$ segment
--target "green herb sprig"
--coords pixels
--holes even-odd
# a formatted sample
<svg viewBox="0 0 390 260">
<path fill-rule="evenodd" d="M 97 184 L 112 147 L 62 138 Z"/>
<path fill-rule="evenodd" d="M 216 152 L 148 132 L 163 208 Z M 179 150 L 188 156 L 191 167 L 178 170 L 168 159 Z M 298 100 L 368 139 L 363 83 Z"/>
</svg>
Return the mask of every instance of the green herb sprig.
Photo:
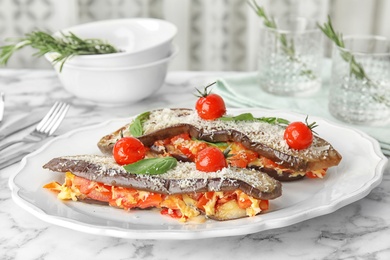
<svg viewBox="0 0 390 260">
<path fill-rule="evenodd" d="M 39 51 L 32 55 L 39 57 L 51 52 L 57 53 L 59 55 L 52 61 L 55 63 L 61 63 L 60 70 L 61 71 L 65 62 L 70 58 L 77 55 L 105 54 L 116 53 L 120 51 L 110 44 L 98 39 L 82 39 L 71 32 L 68 34 L 61 33 L 61 37 L 55 37 L 43 31 L 35 31 L 25 35 L 25 37 L 17 39 L 7 39 L 7 41 L 12 41 L 13 44 L 2 46 L 0 48 L 0 64 L 6 65 L 11 56 L 17 51 L 27 46 L 30 46 Z"/>
<path fill-rule="evenodd" d="M 365 71 L 361 64 L 358 63 L 355 58 L 349 51 L 345 50 L 341 50 L 340 55 L 341 53 L 341 56 L 345 61 L 350 63 L 350 73 L 351 75 L 355 75 L 358 79 L 362 80 L 366 80 L 371 83 L 371 81 L 365 72 Z M 330 16 L 328 16 L 328 21 L 321 26 L 320 24 L 316 24 L 328 38 L 335 43 L 335 45 L 341 48 L 345 48 L 343 37 L 341 33 L 337 33 L 334 29 Z"/>
<path fill-rule="evenodd" d="M 257 117 L 259 118 L 254 117 L 251 113 L 245 113 L 235 116 L 225 116 L 218 118 L 218 120 L 225 121 L 251 121 L 264 122 L 269 124 L 288 125 L 290 122 L 287 120 L 282 118 L 272 117 Z"/>
<path fill-rule="evenodd" d="M 140 160 L 134 163 L 123 166 L 126 171 L 130 173 L 137 174 L 157 175 L 165 173 L 169 170 L 177 166 L 177 160 L 173 157 L 159 157 L 157 158 L 149 158 Z"/>
<path fill-rule="evenodd" d="M 350 67 L 349 66 L 349 71 L 350 75 L 354 75 L 358 79 L 364 81 L 368 87 L 375 87 L 376 85 L 368 76 L 365 71 L 362 65 L 357 62 L 353 54 L 345 49 L 345 45 L 342 33 L 335 32 L 330 16 L 328 16 L 328 21 L 322 25 L 318 24 L 317 25 L 328 38 L 337 46 L 341 48 L 340 53 L 343 60 L 349 63 Z M 372 95 L 373 99 L 380 103 L 386 104 L 385 105 L 390 107 L 390 100 L 383 96 L 381 96 L 374 94 L 376 95 Z"/>
<path fill-rule="evenodd" d="M 291 61 L 296 62 L 301 64 L 303 68 L 306 68 L 302 70 L 301 71 L 301 75 L 305 75 L 309 78 L 311 79 L 315 79 L 316 77 L 311 69 L 307 69 L 307 65 L 304 63 L 297 57 L 295 49 L 294 43 L 291 39 L 290 43 L 287 39 L 286 35 L 277 33 L 277 37 L 279 38 L 280 44 L 281 42 L 283 52 L 288 56 Z M 253 9 L 258 16 L 263 19 L 263 23 L 266 27 L 277 30 L 278 29 L 275 21 L 273 17 L 269 17 L 266 12 L 265 9 L 257 4 L 256 0 L 252 0 L 251 2 L 248 2 L 249 6 Z"/>
<path fill-rule="evenodd" d="M 129 127 L 129 130 L 131 134 L 133 137 L 137 137 L 142 136 L 144 132 L 143 127 L 143 123 L 147 120 L 148 120 L 150 116 L 150 112 L 148 111 L 137 116 L 134 120 Z"/>
</svg>

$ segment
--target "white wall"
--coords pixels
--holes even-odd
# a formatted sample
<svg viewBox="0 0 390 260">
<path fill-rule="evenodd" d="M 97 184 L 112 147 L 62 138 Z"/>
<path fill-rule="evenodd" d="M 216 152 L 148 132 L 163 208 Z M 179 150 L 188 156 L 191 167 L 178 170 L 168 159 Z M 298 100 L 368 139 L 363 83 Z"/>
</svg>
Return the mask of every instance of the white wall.
<svg viewBox="0 0 390 260">
<path fill-rule="evenodd" d="M 174 41 L 181 51 L 170 66 L 170 70 L 254 70 L 256 65 L 259 19 L 249 7 L 244 0 L 130 0 L 123 1 L 111 0 L 98 1 L 79 0 L 1 0 L 0 5 L 0 45 L 5 45 L 4 38 L 19 37 L 34 29 L 41 29 L 55 31 L 79 23 L 105 19 L 150 16 L 168 20 L 178 27 L 179 32 Z M 265 6 L 270 15 L 277 16 L 292 14 L 315 18 L 321 22 L 326 19 L 327 14 L 331 15 L 336 29 L 344 34 L 380 34 L 386 36 L 390 39 L 390 0 L 256 0 L 259 4 Z M 30 58 L 33 51 L 29 48 L 11 58 L 8 68 L 50 68 L 49 64 L 43 59 Z"/>
</svg>

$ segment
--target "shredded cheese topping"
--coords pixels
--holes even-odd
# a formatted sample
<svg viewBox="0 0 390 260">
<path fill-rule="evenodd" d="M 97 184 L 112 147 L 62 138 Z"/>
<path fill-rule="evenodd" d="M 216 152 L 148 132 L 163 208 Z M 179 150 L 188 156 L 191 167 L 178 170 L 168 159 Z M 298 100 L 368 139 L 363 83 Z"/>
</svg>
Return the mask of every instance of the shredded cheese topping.
<svg viewBox="0 0 390 260">
<path fill-rule="evenodd" d="M 137 177 L 145 179 L 153 183 L 156 187 L 163 189 L 165 184 L 165 179 L 173 179 L 177 181 L 180 188 L 195 188 L 195 184 L 197 180 L 202 179 L 206 182 L 211 179 L 220 179 L 220 186 L 224 181 L 228 180 L 233 183 L 239 180 L 246 182 L 255 188 L 263 192 L 271 192 L 275 189 L 277 185 L 275 180 L 264 173 L 254 170 L 243 168 L 234 168 L 228 167 L 216 172 L 205 172 L 197 170 L 195 163 L 185 162 L 178 162 L 176 167 L 167 171 L 166 173 L 158 175 L 137 175 Z M 80 155 L 76 156 L 65 156 L 60 158 L 67 159 L 67 163 L 73 163 L 77 164 L 80 160 L 88 162 L 97 166 L 95 174 L 93 175 L 94 179 L 98 179 L 103 176 L 113 176 L 117 175 L 130 174 L 125 171 L 124 168 L 116 163 L 113 157 L 109 156 L 93 155 Z M 219 191 L 218 186 L 215 191 Z"/>
<path fill-rule="evenodd" d="M 200 118 L 195 110 L 185 110 L 164 108 L 166 109 L 151 111 L 149 119 L 144 122 L 143 126 L 145 135 L 155 131 L 180 124 L 189 124 L 201 129 L 207 134 L 211 134 L 216 131 L 221 130 L 233 130 L 238 131 L 246 135 L 253 142 L 257 142 L 284 153 L 293 156 L 299 156 L 311 159 L 326 158 L 331 148 L 330 144 L 319 138 L 315 137 L 314 136 L 312 145 L 308 148 L 303 150 L 296 150 L 289 147 L 284 138 L 284 128 L 278 125 L 275 125 L 263 122 L 245 121 L 232 121 L 210 120 L 204 120 Z M 128 131 L 128 127 L 126 127 L 124 133 L 126 135 L 131 135 Z"/>
</svg>

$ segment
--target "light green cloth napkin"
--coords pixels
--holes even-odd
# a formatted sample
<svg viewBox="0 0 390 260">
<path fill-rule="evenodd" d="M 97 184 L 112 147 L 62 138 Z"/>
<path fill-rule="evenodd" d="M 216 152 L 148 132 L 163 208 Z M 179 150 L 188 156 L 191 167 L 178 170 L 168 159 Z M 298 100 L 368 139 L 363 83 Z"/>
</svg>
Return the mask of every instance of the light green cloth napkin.
<svg viewBox="0 0 390 260">
<path fill-rule="evenodd" d="M 337 120 L 328 112 L 328 92 L 330 68 L 324 70 L 322 89 L 316 93 L 308 97 L 288 97 L 272 95 L 263 91 L 259 86 L 257 80 L 257 73 L 255 72 L 246 73 L 218 79 L 217 85 L 213 90 L 213 92 L 221 95 L 229 107 L 236 107 L 243 108 L 247 107 L 277 109 L 301 113 L 307 115 L 318 116 L 340 124 L 359 129 L 367 133 L 378 140 L 383 142 L 390 143 L 390 124 L 385 126 L 375 127 L 348 124 Z"/>
</svg>

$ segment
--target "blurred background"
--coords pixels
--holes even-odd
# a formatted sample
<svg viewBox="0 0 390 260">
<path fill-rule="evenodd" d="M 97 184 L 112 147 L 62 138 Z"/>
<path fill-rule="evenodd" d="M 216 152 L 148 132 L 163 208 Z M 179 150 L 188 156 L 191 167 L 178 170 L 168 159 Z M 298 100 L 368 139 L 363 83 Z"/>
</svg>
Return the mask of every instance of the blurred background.
<svg viewBox="0 0 390 260">
<path fill-rule="evenodd" d="M 52 32 L 77 24 L 99 20 L 138 17 L 150 17 L 168 20 L 178 26 L 178 33 L 174 41 L 181 51 L 170 66 L 170 70 L 248 71 L 256 70 L 258 31 L 260 20 L 248 5 L 246 0 L 96 0 L 0 0 L 0 45 L 6 45 L 5 38 L 16 38 L 34 30 L 42 30 Z M 330 15 L 337 31 L 347 34 L 378 34 L 390 38 L 390 0 L 257 0 L 258 4 L 265 7 L 269 14 L 275 17 L 287 15 L 296 15 L 315 19 L 322 23 Z M 7 68 L 32 68 L 41 69 L 52 68 L 44 58 L 37 59 L 31 56 L 34 51 L 30 49 L 25 49 L 11 58 Z"/>
</svg>

